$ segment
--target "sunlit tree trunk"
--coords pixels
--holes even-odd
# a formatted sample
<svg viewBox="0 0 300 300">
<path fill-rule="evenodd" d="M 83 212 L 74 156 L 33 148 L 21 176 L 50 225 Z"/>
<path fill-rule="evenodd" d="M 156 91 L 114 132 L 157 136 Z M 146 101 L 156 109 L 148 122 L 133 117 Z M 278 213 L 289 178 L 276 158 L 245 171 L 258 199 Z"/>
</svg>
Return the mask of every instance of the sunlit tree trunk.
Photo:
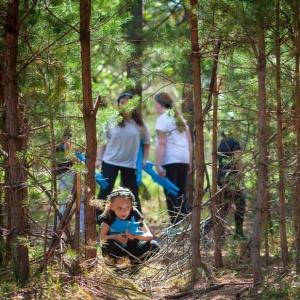
<svg viewBox="0 0 300 300">
<path fill-rule="evenodd" d="M 265 84 L 266 78 L 266 65 L 265 42 L 265 33 L 263 12 L 261 7 L 263 0 L 257 0 L 258 41 L 257 65 L 258 79 L 258 119 L 259 123 L 258 128 L 259 155 L 258 170 L 258 187 L 256 203 L 254 209 L 254 216 L 252 237 L 251 256 L 253 268 L 253 278 L 254 284 L 259 284 L 262 279 L 262 271 L 260 251 L 261 249 L 261 236 L 263 213 L 263 207 L 266 199 L 267 181 L 266 174 L 267 176 L 267 153 L 266 130 L 267 119 L 266 106 L 266 88 Z"/>
<path fill-rule="evenodd" d="M 207 271 L 206 267 L 202 261 L 200 249 L 200 232 L 201 210 L 202 198 L 204 194 L 204 177 L 205 171 L 204 148 L 203 124 L 204 124 L 202 109 L 201 86 L 201 57 L 198 34 L 198 21 L 196 13 L 198 10 L 198 4 L 197 0 L 191 0 L 190 22 L 191 42 L 191 51 L 193 70 L 194 103 L 194 109 L 195 113 L 194 117 L 195 131 L 195 151 L 196 185 L 196 190 L 192 207 L 192 216 L 191 247 L 191 259 L 192 281 L 196 281 L 199 275 L 197 269 L 202 268 Z"/>
<path fill-rule="evenodd" d="M 4 91 L 6 115 L 5 119 L 6 125 L 7 144 L 8 154 L 8 186 L 7 190 L 9 202 L 9 207 L 10 229 L 9 227 L 12 255 L 14 268 L 14 272 L 17 282 L 22 285 L 26 283 L 29 278 L 29 262 L 28 247 L 26 242 L 27 234 L 27 219 L 25 211 L 26 207 L 24 202 L 27 195 L 27 190 L 26 185 L 27 175 L 24 169 L 25 162 L 23 158 L 16 159 L 23 151 L 26 145 L 26 141 L 23 123 L 23 114 L 20 110 L 18 90 L 17 68 L 18 46 L 18 39 L 19 35 L 18 28 L 18 22 L 19 4 L 18 0 L 9 1 L 6 22 L 6 53 L 4 79 Z"/>
<path fill-rule="evenodd" d="M 285 176 L 284 170 L 285 166 L 284 161 L 283 139 L 282 134 L 283 127 L 282 114 L 283 116 L 282 109 L 281 84 L 281 45 L 279 16 L 280 10 L 280 5 L 278 0 L 276 7 L 276 52 L 276 74 L 277 96 L 277 145 L 278 159 L 279 177 L 278 184 L 279 206 L 279 213 L 280 235 L 281 239 L 280 240 L 282 255 L 282 259 L 283 267 L 287 268 L 289 262 L 289 258 L 287 242 L 286 225 L 286 215 L 285 192 Z"/>
<path fill-rule="evenodd" d="M 95 211 L 93 205 L 92 207 L 90 201 L 95 198 L 95 162 L 97 145 L 96 138 L 96 120 L 97 106 L 93 106 L 91 79 L 91 65 L 90 42 L 90 29 L 91 7 L 91 0 L 80 0 L 80 36 L 81 52 L 82 74 L 83 98 L 83 115 L 85 127 L 86 141 L 87 148 L 86 149 L 86 160 L 87 172 L 85 180 L 85 193 L 84 197 L 85 215 L 85 239 L 86 243 L 85 256 L 86 259 L 96 258 L 96 234 Z"/>
</svg>

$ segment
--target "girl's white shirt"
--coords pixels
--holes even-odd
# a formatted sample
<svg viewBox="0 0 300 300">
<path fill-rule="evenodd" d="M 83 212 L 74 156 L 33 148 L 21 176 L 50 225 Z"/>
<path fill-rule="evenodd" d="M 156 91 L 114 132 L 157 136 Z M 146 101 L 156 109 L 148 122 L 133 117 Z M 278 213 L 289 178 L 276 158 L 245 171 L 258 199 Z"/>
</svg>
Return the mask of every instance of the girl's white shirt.
<svg viewBox="0 0 300 300">
<path fill-rule="evenodd" d="M 136 169 L 137 167 L 137 159 L 140 141 L 141 139 L 144 144 L 151 144 L 151 137 L 149 128 L 148 124 L 144 120 L 144 126 L 140 126 L 132 119 L 130 120 L 125 120 L 125 126 L 121 127 L 117 125 L 113 127 L 110 126 L 111 123 L 106 125 L 106 139 L 107 141 L 102 159 L 106 163 L 118 166 L 131 168 Z"/>
<path fill-rule="evenodd" d="M 177 129 L 176 122 L 174 117 L 168 114 L 168 110 L 167 110 L 157 118 L 155 127 L 156 133 L 156 147 L 158 144 L 157 132 L 162 132 L 166 134 L 167 139 L 165 153 L 162 161 L 162 165 L 174 163 L 183 163 L 190 164 L 190 159 L 189 142 L 187 136 L 187 132 L 184 131 L 180 133 Z"/>
</svg>

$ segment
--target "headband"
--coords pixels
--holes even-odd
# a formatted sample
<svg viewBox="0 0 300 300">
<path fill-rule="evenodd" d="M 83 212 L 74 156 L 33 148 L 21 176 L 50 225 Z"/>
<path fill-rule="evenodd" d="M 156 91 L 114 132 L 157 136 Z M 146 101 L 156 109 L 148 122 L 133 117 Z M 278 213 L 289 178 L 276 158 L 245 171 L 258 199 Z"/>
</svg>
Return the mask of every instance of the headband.
<svg viewBox="0 0 300 300">
<path fill-rule="evenodd" d="M 119 196 L 126 196 L 130 197 L 133 202 L 135 202 L 135 198 L 133 194 L 130 190 L 126 189 L 117 189 L 113 191 L 112 191 L 110 195 L 108 197 L 108 201 L 111 201 L 111 199 Z"/>
<path fill-rule="evenodd" d="M 171 108 L 172 106 L 172 101 L 171 99 L 171 103 L 167 103 L 162 99 L 161 98 L 158 94 L 156 95 L 155 95 L 154 99 L 161 105 L 166 108 Z"/>
<path fill-rule="evenodd" d="M 120 94 L 117 100 L 118 103 L 122 98 L 127 97 L 131 98 L 132 100 L 133 96 L 131 93 L 127 92 L 124 92 Z"/>
</svg>

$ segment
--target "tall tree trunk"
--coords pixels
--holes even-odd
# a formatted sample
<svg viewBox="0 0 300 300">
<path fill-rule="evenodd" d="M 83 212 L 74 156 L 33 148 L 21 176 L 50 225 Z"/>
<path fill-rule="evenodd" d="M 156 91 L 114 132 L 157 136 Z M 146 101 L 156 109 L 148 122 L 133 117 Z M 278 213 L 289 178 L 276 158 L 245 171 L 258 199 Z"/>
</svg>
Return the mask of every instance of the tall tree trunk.
<svg viewBox="0 0 300 300">
<path fill-rule="evenodd" d="M 215 86 L 214 90 L 215 90 L 213 98 L 213 127 L 212 150 L 212 201 L 211 206 L 213 227 L 215 244 L 214 251 L 215 268 L 223 268 L 222 249 L 222 241 L 221 236 L 224 230 L 223 217 L 223 209 L 222 205 L 224 205 L 224 191 L 218 194 L 217 181 L 217 173 L 218 163 L 217 146 L 218 126 L 217 122 L 218 114 L 218 95 Z M 216 80 L 215 85 L 216 87 Z"/>
<path fill-rule="evenodd" d="M 284 166 L 285 168 L 284 160 L 284 156 L 282 132 L 283 128 L 282 113 L 281 83 L 281 45 L 279 16 L 280 12 L 280 4 L 278 0 L 276 4 L 276 69 L 277 101 L 277 142 L 279 182 L 278 183 L 279 205 L 279 214 L 280 234 L 281 240 L 280 240 L 282 255 L 282 261 L 284 269 L 286 269 L 289 263 L 289 256 L 287 243 L 286 224 L 286 215 L 285 192 L 285 183 Z"/>
<path fill-rule="evenodd" d="M 298 275 L 300 272 L 300 176 L 300 128 L 300 82 L 299 75 L 300 67 L 299 69 L 300 49 L 300 22 L 299 20 L 300 6 L 298 1 L 294 1 L 292 6 L 294 22 L 293 21 L 294 27 L 293 34 L 294 32 L 293 40 L 295 48 L 295 117 L 296 139 L 296 152 L 297 160 L 296 171 L 295 194 L 295 217 L 294 215 L 295 223 L 295 231 L 297 252 L 296 257 L 296 271 Z"/>
<path fill-rule="evenodd" d="M 215 245 L 214 251 L 215 267 L 218 268 L 223 268 L 222 251 L 222 246 L 221 235 L 223 231 L 223 224 L 221 214 L 220 205 L 222 201 L 221 194 L 217 195 L 217 166 L 218 162 L 217 149 L 218 123 L 218 99 L 217 76 L 217 71 L 218 65 L 219 55 L 221 44 L 221 40 L 219 39 L 215 41 L 213 57 L 213 63 L 211 79 L 207 104 L 204 110 L 204 114 L 210 110 L 211 103 L 213 97 L 213 126 L 212 149 L 212 201 L 211 206 Z"/>
<path fill-rule="evenodd" d="M 18 93 L 17 72 L 18 42 L 18 22 L 19 4 L 18 0 L 8 2 L 8 10 L 6 24 L 6 52 L 5 67 L 4 90 L 6 109 L 6 129 L 8 149 L 8 184 L 9 216 L 11 224 L 10 231 L 10 235 L 14 272 L 17 282 L 22 285 L 26 283 L 29 278 L 29 262 L 28 249 L 26 241 L 27 219 L 25 212 L 25 208 L 24 201 L 27 194 L 26 182 L 27 176 L 23 167 L 25 163 L 22 159 L 17 159 L 18 155 L 23 152 L 25 143 L 22 136 L 26 132 L 22 132 L 23 114 L 20 110 Z"/>
<path fill-rule="evenodd" d="M 201 87 L 201 57 L 198 34 L 198 21 L 196 11 L 198 11 L 198 0 L 190 0 L 191 7 L 190 14 L 191 49 L 191 53 L 193 70 L 194 103 L 195 111 L 194 121 L 195 127 L 195 155 L 196 177 L 196 190 L 194 200 L 192 206 L 192 216 L 191 247 L 191 269 L 192 275 L 191 280 L 196 281 L 198 277 L 198 269 L 203 268 L 207 273 L 207 269 L 205 265 L 202 261 L 199 245 L 200 245 L 200 232 L 201 210 L 202 198 L 204 194 L 204 177 L 205 171 L 204 148 L 203 123 L 204 124 L 202 108 Z"/>
<path fill-rule="evenodd" d="M 193 116 L 194 114 L 193 95 L 193 91 L 189 88 L 192 83 L 192 78 L 191 78 L 188 83 L 188 87 L 184 86 L 182 97 L 184 101 L 182 105 L 182 111 L 183 113 L 189 115 L 187 116 Z M 186 188 L 188 200 L 189 207 L 191 208 L 194 194 L 195 184 L 194 185 L 195 172 L 194 167 L 192 171 L 192 172 L 188 174 L 186 182 Z M 191 133 L 193 133 L 194 131 L 194 121 L 193 119 L 189 117 L 187 120 L 188 126 Z M 195 135 L 191 134 L 192 144 L 193 146 L 194 144 L 194 136 Z M 192 67 L 191 65 L 191 69 L 189 73 L 192 74 Z M 194 157 L 193 156 L 192 161 L 194 161 Z M 194 156 L 194 150 L 192 155 Z"/>
<path fill-rule="evenodd" d="M 257 0 L 258 11 L 257 15 L 258 27 L 258 49 L 257 60 L 258 82 L 258 115 L 259 125 L 258 130 L 259 152 L 258 187 L 256 205 L 255 203 L 254 215 L 252 239 L 251 256 L 253 267 L 253 276 L 254 284 L 259 284 L 262 279 L 262 273 L 260 252 L 261 248 L 261 234 L 263 214 L 263 208 L 266 197 L 267 184 L 267 180 L 266 176 L 267 172 L 267 153 L 266 130 L 267 115 L 266 110 L 266 88 L 265 84 L 266 78 L 266 66 L 265 43 L 265 35 L 264 20 L 262 8 L 262 0 Z"/>
<path fill-rule="evenodd" d="M 0 128 L 2 129 L 6 126 L 4 125 L 5 121 L 5 114 L 4 109 L 5 105 L 4 92 L 4 86 L 3 82 L 4 78 L 3 74 L 4 70 L 4 55 L 1 54 L 0 57 L 0 113 L 1 111 Z M 6 203 L 5 198 L 5 194 L 3 190 L 2 186 L 0 186 L 0 245 L 4 244 L 4 237 L 3 233 L 4 224 L 3 207 L 3 203 Z M 2 266 L 4 254 L 3 247 L 1 247 L 0 252 L 0 269 Z M 1 139 L 0 138 L 1 143 L 1 147 L 7 151 L 6 146 L 5 148 L 6 143 Z M 6 175 L 2 176 L 4 177 L 0 176 L 0 185 L 2 182 L 6 182 Z M 2 155 L 4 162 L 3 160 L 4 165 L 7 158 L 7 157 L 1 153 L 1 157 Z"/>
<path fill-rule="evenodd" d="M 96 234 L 95 211 L 94 207 L 89 202 L 95 198 L 95 161 L 97 145 L 96 138 L 96 120 L 97 106 L 93 106 L 91 78 L 91 66 L 90 43 L 90 29 L 91 7 L 91 0 L 80 0 L 80 37 L 81 51 L 82 73 L 83 97 L 83 115 L 85 127 L 87 149 L 86 150 L 86 160 L 87 172 L 85 180 L 85 193 L 84 197 L 85 213 L 85 239 L 87 246 L 85 250 L 85 258 L 88 259 L 95 258 L 97 253 L 96 248 Z"/>
<path fill-rule="evenodd" d="M 143 0 L 136 0 L 131 2 L 129 11 L 133 18 L 129 23 L 126 28 L 127 32 L 127 39 L 130 44 L 132 44 L 134 50 L 131 55 L 130 61 L 127 62 L 127 77 L 132 79 L 136 82 L 134 88 L 130 88 L 130 91 L 135 95 L 142 96 L 142 69 L 141 60 L 143 52 L 142 45 L 143 40 L 142 36 L 143 30 Z"/>
</svg>

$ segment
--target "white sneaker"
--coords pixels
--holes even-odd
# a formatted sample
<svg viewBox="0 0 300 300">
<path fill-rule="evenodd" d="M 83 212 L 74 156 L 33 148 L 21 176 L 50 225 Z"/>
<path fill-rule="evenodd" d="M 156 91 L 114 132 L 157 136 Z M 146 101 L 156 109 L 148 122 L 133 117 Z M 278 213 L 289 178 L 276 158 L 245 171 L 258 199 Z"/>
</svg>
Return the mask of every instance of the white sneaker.
<svg viewBox="0 0 300 300">
<path fill-rule="evenodd" d="M 181 233 L 181 230 L 179 228 L 173 227 L 174 228 L 169 228 L 162 232 L 165 234 L 172 237 L 173 236 L 177 235 Z"/>
</svg>

